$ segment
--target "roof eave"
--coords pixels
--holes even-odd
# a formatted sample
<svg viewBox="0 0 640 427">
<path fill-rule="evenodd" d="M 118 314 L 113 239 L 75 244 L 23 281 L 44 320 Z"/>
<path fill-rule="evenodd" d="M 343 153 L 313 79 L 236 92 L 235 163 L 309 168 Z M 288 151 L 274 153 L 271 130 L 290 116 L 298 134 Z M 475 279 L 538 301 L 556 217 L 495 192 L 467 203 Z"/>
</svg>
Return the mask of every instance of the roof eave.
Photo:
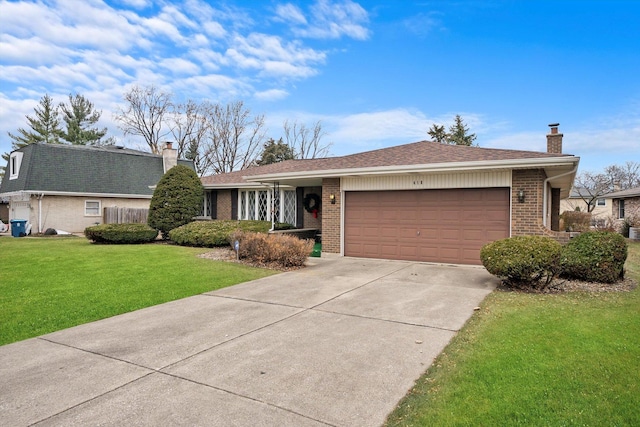
<svg viewBox="0 0 640 427">
<path fill-rule="evenodd" d="M 575 167 L 579 162 L 579 157 L 573 156 L 563 156 L 561 157 L 549 157 L 534 159 L 520 159 L 462 162 L 453 162 L 429 164 L 355 168 L 309 171 L 304 171 L 258 175 L 243 177 L 246 181 L 263 182 L 273 182 L 286 179 L 331 178 L 347 176 L 356 176 L 425 173 L 452 172 L 465 172 L 479 170 L 514 169 L 565 167 Z"/>
<path fill-rule="evenodd" d="M 32 195 L 55 196 L 85 197 L 93 197 L 116 198 L 143 199 L 151 199 L 153 195 L 135 194 L 102 193 L 76 192 L 50 191 L 21 190 L 21 191 L 8 192 L 0 194 L 3 197 L 8 197 L 26 194 Z"/>
</svg>

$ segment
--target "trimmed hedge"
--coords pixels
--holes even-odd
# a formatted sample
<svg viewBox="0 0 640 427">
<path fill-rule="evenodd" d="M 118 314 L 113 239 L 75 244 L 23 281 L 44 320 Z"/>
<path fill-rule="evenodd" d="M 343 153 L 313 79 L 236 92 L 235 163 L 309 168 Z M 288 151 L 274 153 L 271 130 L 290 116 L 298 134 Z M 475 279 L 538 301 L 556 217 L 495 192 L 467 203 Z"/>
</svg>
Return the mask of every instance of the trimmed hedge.
<svg viewBox="0 0 640 427">
<path fill-rule="evenodd" d="M 244 221 L 226 220 L 214 220 L 212 221 L 196 221 L 174 229 L 169 232 L 169 238 L 178 245 L 202 247 L 211 247 L 226 246 L 229 244 L 231 235 L 238 230 L 258 232 L 267 234 L 271 227 L 271 222 L 267 221 L 258 221 L 248 220 Z"/>
<path fill-rule="evenodd" d="M 562 250 L 562 246 L 552 238 L 544 236 L 516 236 L 492 242 L 482 247 L 480 254 L 481 260 L 488 272 L 502 279 L 506 284 L 518 286 L 522 285 L 546 287 L 560 270 L 558 265 Z"/>
<path fill-rule="evenodd" d="M 232 241 L 239 240 L 239 258 L 246 259 L 259 264 L 276 264 L 284 268 L 291 267 L 298 267 L 303 266 L 313 249 L 314 241 L 309 239 L 300 239 L 292 235 L 282 234 L 269 234 L 250 232 L 236 232 L 230 238 Z"/>
<path fill-rule="evenodd" d="M 563 277 L 595 282 L 613 283 L 624 277 L 624 265 L 628 252 L 627 243 L 623 236 L 617 233 L 606 231 L 596 231 L 592 232 L 582 233 L 571 240 L 563 249 L 560 263 Z"/>
<path fill-rule="evenodd" d="M 158 231 L 145 224 L 134 223 L 136 224 L 104 224 L 88 227 L 83 231 L 86 237 L 96 243 L 121 244 L 136 244 L 153 242 L 158 237 Z"/>
</svg>

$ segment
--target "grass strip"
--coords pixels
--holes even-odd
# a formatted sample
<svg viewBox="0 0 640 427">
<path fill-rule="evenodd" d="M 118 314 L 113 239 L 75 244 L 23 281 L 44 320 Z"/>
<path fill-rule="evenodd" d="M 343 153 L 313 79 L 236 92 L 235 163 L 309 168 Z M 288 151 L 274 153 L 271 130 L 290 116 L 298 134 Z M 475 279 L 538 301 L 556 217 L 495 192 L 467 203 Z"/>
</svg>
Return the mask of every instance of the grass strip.
<svg viewBox="0 0 640 427">
<path fill-rule="evenodd" d="M 202 259 L 195 256 L 207 250 L 163 244 L 131 245 L 104 245 L 92 244 L 84 238 L 22 238 L 0 237 L 0 345 L 17 341 L 97 320 L 274 274 L 274 271 L 249 267 L 239 264 Z"/>
<path fill-rule="evenodd" d="M 640 288 L 631 292 L 544 294 L 529 294 L 513 292 L 494 292 L 486 298 L 481 307 L 417 383 L 387 420 L 387 426 L 543 425 L 582 426 L 628 426 L 640 424 Z M 640 280 L 640 243 L 631 243 L 626 268 L 630 276 Z"/>
</svg>

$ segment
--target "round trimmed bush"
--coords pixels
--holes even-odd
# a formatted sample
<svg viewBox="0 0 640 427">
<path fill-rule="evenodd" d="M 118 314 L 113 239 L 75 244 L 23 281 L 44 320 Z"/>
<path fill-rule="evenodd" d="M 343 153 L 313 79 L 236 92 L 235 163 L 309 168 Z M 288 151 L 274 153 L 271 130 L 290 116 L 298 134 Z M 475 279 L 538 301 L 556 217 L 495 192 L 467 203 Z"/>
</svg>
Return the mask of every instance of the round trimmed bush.
<svg viewBox="0 0 640 427">
<path fill-rule="evenodd" d="M 164 239 L 168 239 L 168 233 L 173 229 L 193 221 L 195 217 L 199 215 L 203 206 L 203 187 L 195 171 L 183 165 L 177 165 L 168 170 L 158 183 L 151 200 L 148 217 L 148 225 L 160 231 Z"/>
<path fill-rule="evenodd" d="M 563 249 L 561 259 L 561 273 L 563 277 L 577 279 L 592 282 L 614 283 L 624 277 L 624 264 L 626 260 L 628 251 L 627 244 L 623 236 L 617 233 L 606 231 L 597 231 L 582 233 L 571 240 Z"/>
<path fill-rule="evenodd" d="M 129 224 L 104 224 L 88 227 L 83 231 L 86 237 L 96 243 L 123 244 L 135 244 L 148 243 L 153 241 L 157 238 L 158 230 L 152 228 L 145 224 L 133 223 Z"/>
<path fill-rule="evenodd" d="M 517 236 L 500 240 L 487 244 L 481 249 L 480 256 L 482 263 L 488 272 L 504 280 L 505 283 L 512 285 L 526 285 L 531 286 L 546 285 L 554 278 L 558 271 L 558 264 L 561 253 L 562 247 L 558 242 L 549 237 L 541 236 Z"/>
</svg>

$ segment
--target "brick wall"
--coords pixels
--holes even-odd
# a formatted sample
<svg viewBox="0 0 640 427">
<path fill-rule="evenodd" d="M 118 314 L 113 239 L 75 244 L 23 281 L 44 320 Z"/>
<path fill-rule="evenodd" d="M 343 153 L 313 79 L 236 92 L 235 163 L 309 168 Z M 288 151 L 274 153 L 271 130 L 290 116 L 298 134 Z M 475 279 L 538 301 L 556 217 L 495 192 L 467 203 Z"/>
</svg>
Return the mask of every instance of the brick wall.
<svg viewBox="0 0 640 427">
<path fill-rule="evenodd" d="M 227 220 L 236 219 L 231 217 L 232 206 L 231 197 L 231 190 L 218 190 L 217 197 L 217 220 Z"/>
<path fill-rule="evenodd" d="M 570 237 L 569 233 L 563 232 L 553 231 L 543 225 L 543 200 L 544 196 L 543 187 L 546 175 L 543 169 L 534 169 L 532 170 L 514 170 L 512 173 L 512 221 L 511 232 L 512 236 L 533 235 L 545 235 L 553 238 L 561 243 L 565 243 L 569 241 Z M 524 203 L 520 203 L 518 199 L 518 194 L 521 189 L 525 191 L 525 199 Z M 548 197 L 547 203 L 552 204 L 552 198 Z M 559 209 L 559 204 L 554 204 L 556 209 Z"/>
<path fill-rule="evenodd" d="M 640 219 L 640 197 L 625 199 L 625 218 L 633 218 Z M 621 221 L 619 217 L 619 211 L 620 199 L 613 199 L 613 218 Z"/>
<path fill-rule="evenodd" d="M 340 253 L 340 239 L 341 241 L 340 224 L 341 200 L 340 182 L 340 178 L 324 178 L 322 184 L 322 251 L 330 253 Z M 331 193 L 335 195 L 335 204 L 331 204 L 330 197 Z"/>
</svg>

